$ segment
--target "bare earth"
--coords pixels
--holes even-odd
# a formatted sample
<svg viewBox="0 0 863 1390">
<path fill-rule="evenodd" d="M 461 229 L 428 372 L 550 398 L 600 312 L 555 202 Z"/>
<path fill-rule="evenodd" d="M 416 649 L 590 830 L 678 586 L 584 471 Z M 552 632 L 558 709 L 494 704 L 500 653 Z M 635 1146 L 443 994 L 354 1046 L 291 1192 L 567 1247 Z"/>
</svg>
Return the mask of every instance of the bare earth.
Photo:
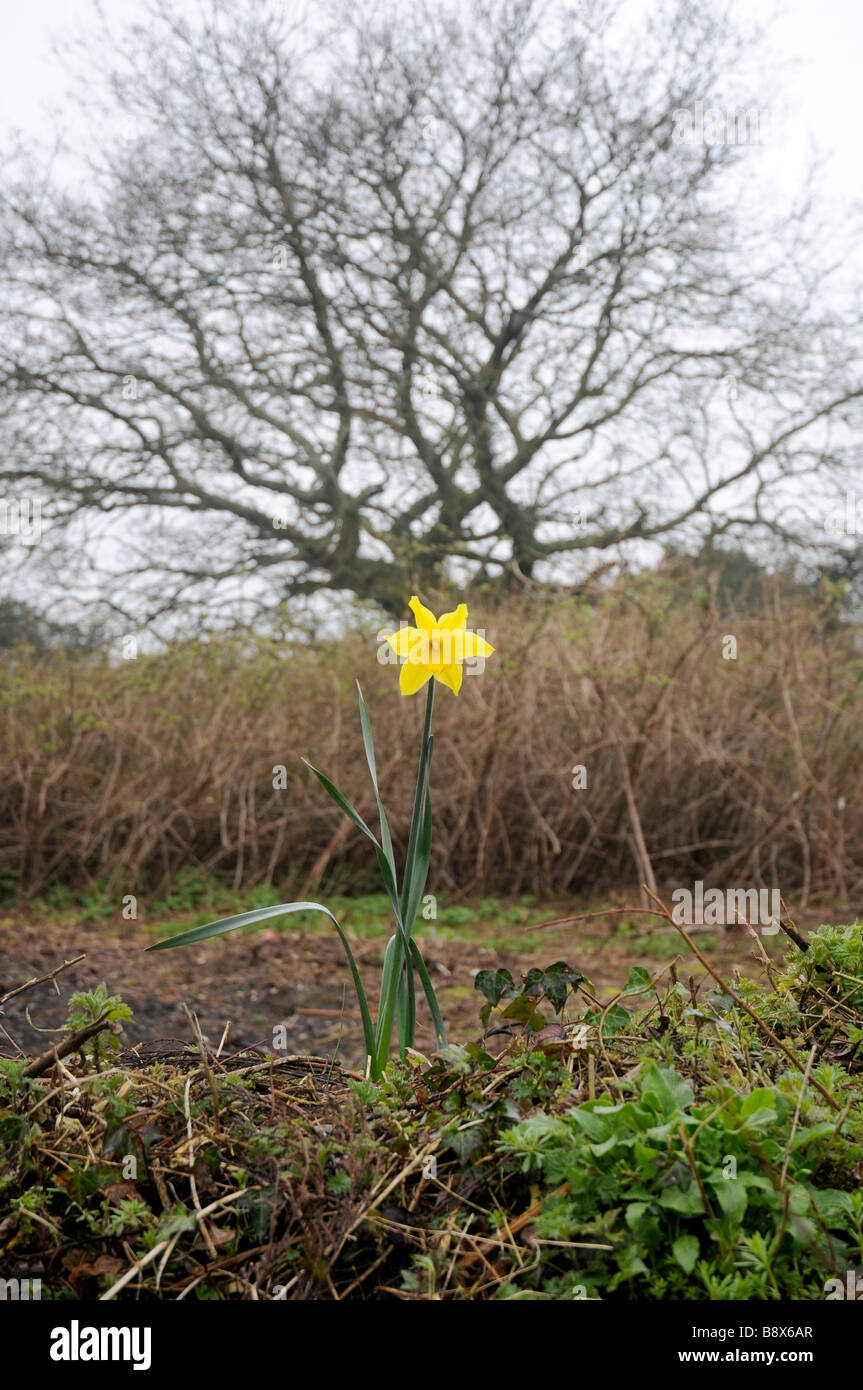
<svg viewBox="0 0 863 1390">
<path fill-rule="evenodd" d="M 217 1048 L 228 1020 L 231 1050 L 256 1044 L 272 1051 L 275 1027 L 285 1025 L 287 1051 L 331 1057 L 340 1043 L 338 1058 L 347 1066 L 362 1066 L 363 1051 L 360 1019 L 342 949 L 336 935 L 287 929 L 226 937 L 175 951 L 143 954 L 153 938 L 136 925 L 49 925 L 6 918 L 0 930 L 0 996 L 83 951 L 87 958 L 57 977 L 57 990 L 49 981 L 6 1003 L 1 1012 L 0 1054 L 13 1055 L 10 1040 L 29 1054 L 46 1050 L 53 1029 L 61 1029 L 70 994 L 105 981 L 110 993 L 119 993 L 133 1010 L 134 1020 L 125 1026 L 125 1045 L 165 1038 L 191 1038 L 183 1003 L 197 1013 L 205 1038 Z M 623 986 L 633 964 L 667 972 L 675 950 L 673 927 L 659 934 L 654 926 L 626 941 L 615 935 L 616 917 L 604 916 L 574 925 L 546 928 L 538 951 L 535 925 L 524 927 L 531 949 L 518 949 L 519 929 L 509 930 L 506 946 L 483 944 L 483 925 L 472 927 L 469 939 L 446 939 L 424 931 L 419 938 L 437 991 L 451 1042 L 466 1042 L 480 1036 L 479 1008 L 482 1001 L 474 986 L 477 969 L 507 967 L 515 979 L 531 967 L 562 959 L 584 972 L 604 1001 Z M 735 966 L 754 979 L 763 976 L 752 938 L 745 931 L 719 929 L 704 938 L 707 958 L 732 983 Z M 385 940 L 376 936 L 353 942 L 361 974 L 370 990 L 379 975 Z M 676 965 L 681 981 L 705 975 L 680 939 Z M 418 1005 L 418 1049 L 434 1049 L 428 1013 L 423 1000 Z M 761 938 L 771 958 L 785 950 L 786 937 Z M 533 922 L 546 921 L 567 911 L 560 907 L 538 908 Z M 489 924 L 487 938 L 500 937 L 500 925 Z"/>
</svg>

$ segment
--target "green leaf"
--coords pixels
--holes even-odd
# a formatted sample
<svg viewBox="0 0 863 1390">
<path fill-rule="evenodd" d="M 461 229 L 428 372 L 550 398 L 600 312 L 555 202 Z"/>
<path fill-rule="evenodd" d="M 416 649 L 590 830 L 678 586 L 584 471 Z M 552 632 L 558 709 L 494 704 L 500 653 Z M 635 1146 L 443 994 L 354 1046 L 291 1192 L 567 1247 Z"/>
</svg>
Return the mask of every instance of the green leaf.
<svg viewBox="0 0 863 1390">
<path fill-rule="evenodd" d="M 591 1144 L 590 1149 L 594 1156 L 599 1158 L 604 1156 L 618 1146 L 619 1140 L 619 1136 L 613 1133 L 609 1138 L 601 1142 Z"/>
<path fill-rule="evenodd" d="M 657 1200 L 661 1207 L 689 1216 L 699 1215 L 704 1213 L 704 1205 L 697 1185 L 693 1182 L 687 1190 L 677 1187 L 666 1189 Z"/>
<path fill-rule="evenodd" d="M 826 1226 L 844 1225 L 846 1221 L 850 1225 L 853 1219 L 853 1205 L 851 1196 L 848 1192 L 832 1189 L 813 1190 L 811 1194 L 813 1203 Z"/>
<path fill-rule="evenodd" d="M 402 951 L 402 964 L 397 983 L 397 1000 L 396 1004 L 400 1053 L 404 1055 L 406 1047 L 413 1047 L 416 1028 L 416 1013 L 415 984 L 409 956 Z"/>
<path fill-rule="evenodd" d="M 375 753 L 371 723 L 358 680 L 357 685 L 362 735 L 365 754 L 374 790 L 380 819 L 382 851 L 391 872 L 394 893 L 397 897 L 397 877 L 391 835 L 387 819 L 380 795 L 377 777 Z"/>
<path fill-rule="evenodd" d="M 735 1224 L 741 1222 L 747 1206 L 747 1186 L 736 1178 L 713 1182 L 713 1189 L 724 1216 Z"/>
<path fill-rule="evenodd" d="M 693 1100 L 693 1089 L 691 1083 L 672 1067 L 661 1067 L 650 1060 L 642 1069 L 639 1080 L 641 1090 L 643 1097 L 654 1096 L 659 1103 L 663 1116 L 667 1118 L 679 1110 L 686 1110 Z"/>
<path fill-rule="evenodd" d="M 560 1012 L 565 1004 L 568 986 L 575 991 L 585 978 L 581 972 L 562 961 L 556 961 L 544 971 L 544 988 L 546 996 L 550 1001 L 556 1012 Z"/>
<path fill-rule="evenodd" d="M 399 932 L 389 938 L 385 953 L 381 979 L 379 1008 L 373 1048 L 374 1063 L 378 1076 L 382 1073 L 388 1059 L 393 1020 L 397 999 L 398 977 L 402 967 L 403 953 L 403 938 Z"/>
<path fill-rule="evenodd" d="M 614 1004 L 607 1011 L 602 1023 L 602 1037 L 610 1037 L 617 1033 L 630 1022 L 630 1015 L 620 1004 Z M 598 1024 L 603 1015 L 600 1011 L 592 1011 L 585 1016 L 585 1022 L 592 1025 Z"/>
<path fill-rule="evenodd" d="M 482 1147 L 485 1137 L 482 1127 L 475 1127 L 463 1131 L 455 1130 L 445 1131 L 441 1138 L 456 1155 L 460 1163 L 466 1164 L 473 1153 Z"/>
<path fill-rule="evenodd" d="M 538 967 L 531 967 L 522 978 L 522 984 L 520 988 L 520 993 L 532 996 L 538 996 L 541 991 L 542 982 L 544 978 L 544 973 L 542 969 Z"/>
<path fill-rule="evenodd" d="M 223 918 L 176 935 L 150 946 L 146 950 L 158 950 L 193 944 L 263 920 L 304 911 L 318 911 L 330 918 L 336 928 L 347 956 L 361 1013 L 365 1041 L 368 1054 L 374 1058 L 375 1035 L 366 995 L 352 951 L 342 928 L 332 912 L 322 904 L 312 901 L 301 901 L 257 909 Z"/>
<path fill-rule="evenodd" d="M 515 989 L 513 978 L 509 971 L 503 967 L 495 971 L 488 969 L 480 970 L 475 977 L 475 988 L 481 992 L 493 1007 L 497 1005 L 503 997 L 511 997 Z"/>
<path fill-rule="evenodd" d="M 811 1246 L 816 1243 L 818 1235 L 818 1229 L 813 1221 L 793 1214 L 789 1218 L 789 1228 L 795 1244 L 802 1246 Z"/>
<path fill-rule="evenodd" d="M 410 892 L 403 909 L 405 929 L 409 937 L 412 933 L 420 901 L 426 885 L 431 855 L 432 827 L 432 816 L 427 769 L 425 802 L 422 823 L 418 837 L 410 881 Z M 429 760 L 434 741 L 432 737 L 429 741 Z"/>
<path fill-rule="evenodd" d="M 672 1244 L 672 1252 L 677 1262 L 686 1274 L 691 1273 L 700 1253 L 700 1248 L 698 1238 L 690 1233 L 678 1237 Z"/>
<path fill-rule="evenodd" d="M 431 1013 L 437 1041 L 438 1048 L 445 1047 L 447 1043 L 446 1033 L 441 1012 L 429 974 L 420 950 L 415 940 L 410 939 L 409 946 L 416 969 L 421 981 Z"/>
<path fill-rule="evenodd" d="M 622 1250 L 617 1252 L 617 1260 L 620 1271 L 609 1282 L 608 1287 L 610 1292 L 614 1289 L 623 1281 L 635 1278 L 639 1274 L 648 1274 L 648 1268 L 637 1252 L 638 1248 L 634 1243 L 629 1245 Z"/>
<path fill-rule="evenodd" d="M 596 1115 L 593 1111 L 584 1107 L 580 1107 L 567 1112 L 570 1116 L 588 1136 L 592 1140 L 596 1142 L 603 1142 L 613 1133 L 609 1122 Z"/>
<path fill-rule="evenodd" d="M 348 800 L 328 777 L 303 758 L 303 762 L 310 769 L 333 800 L 348 817 L 374 845 L 378 864 L 387 894 L 393 906 L 397 921 L 401 925 L 401 916 L 394 867 L 389 861 L 385 852 L 374 833 Z"/>
<path fill-rule="evenodd" d="M 636 992 L 643 992 L 651 983 L 649 972 L 641 967 L 633 966 L 630 971 L 629 977 L 627 983 L 622 992 L 624 995 Z"/>
<path fill-rule="evenodd" d="M 471 1060 L 467 1051 L 462 1045 L 448 1044 L 440 1050 L 440 1058 L 453 1071 L 462 1075 L 468 1075 L 471 1070 Z"/>
<path fill-rule="evenodd" d="M 340 808 L 374 845 L 379 847 L 377 837 L 352 805 L 343 794 L 327 776 L 303 758 L 302 760 L 313 773 L 330 796 Z"/>
<path fill-rule="evenodd" d="M 302 901 L 259 908 L 213 921 L 172 936 L 147 947 L 147 951 L 154 951 L 192 944 L 227 933 L 238 928 L 268 919 L 303 911 L 321 911 L 335 921 L 330 910 L 317 902 Z"/>
<path fill-rule="evenodd" d="M 517 995 L 500 1014 L 502 1018 L 521 1023 L 534 1032 L 540 1032 L 545 1025 L 546 1020 L 536 1007 L 535 1001 L 525 995 Z"/>
<path fill-rule="evenodd" d="M 650 1203 L 645 1201 L 627 1202 L 625 1219 L 627 1227 L 631 1230 L 634 1231 L 649 1208 Z"/>
<path fill-rule="evenodd" d="M 747 1126 L 751 1128 L 758 1128 L 775 1122 L 777 1118 L 777 1095 L 772 1089 L 762 1087 L 752 1091 L 743 1102 L 740 1108 L 740 1116 L 747 1122 Z"/>
<path fill-rule="evenodd" d="M 795 1150 L 818 1138 L 826 1138 L 833 1133 L 835 1126 L 832 1121 L 823 1121 L 806 1128 L 799 1129 L 792 1142 L 791 1149 Z"/>
<path fill-rule="evenodd" d="M 524 978 L 523 993 L 530 995 L 544 994 L 558 1014 L 563 1009 L 566 999 L 568 988 L 571 984 L 574 990 L 585 978 L 582 973 L 562 961 L 557 961 L 545 969 L 531 967 Z"/>
</svg>

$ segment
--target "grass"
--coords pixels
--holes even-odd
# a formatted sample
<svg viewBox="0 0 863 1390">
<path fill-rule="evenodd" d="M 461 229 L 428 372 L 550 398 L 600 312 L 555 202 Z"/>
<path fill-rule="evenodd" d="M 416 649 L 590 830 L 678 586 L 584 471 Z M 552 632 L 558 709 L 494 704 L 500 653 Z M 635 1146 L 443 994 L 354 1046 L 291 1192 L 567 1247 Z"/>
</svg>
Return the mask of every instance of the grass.
<svg viewBox="0 0 863 1390">
<path fill-rule="evenodd" d="M 216 875 L 185 871 L 170 892 L 147 903 L 146 917 L 138 924 L 142 932 L 155 937 L 207 923 L 218 917 L 284 902 L 289 890 L 283 885 L 263 885 L 240 889 L 232 888 Z M 515 901 L 485 896 L 471 904 L 440 908 L 434 919 L 419 919 L 418 929 L 436 933 L 442 939 L 480 940 L 493 946 L 529 948 L 542 946 L 542 938 L 513 930 L 543 914 L 545 907 L 537 911 L 533 895 L 524 894 Z M 51 924 L 111 924 L 124 920 L 106 882 L 100 882 L 83 894 L 60 887 L 32 901 L 26 915 Z M 360 937 L 374 938 L 392 933 L 392 908 L 384 893 L 353 895 L 337 892 L 326 900 L 345 929 Z M 301 930 L 312 933 L 333 931 L 316 912 L 301 912 L 283 920 L 276 919 L 275 930 Z M 248 934 L 261 929 L 254 925 L 239 930 Z"/>
<path fill-rule="evenodd" d="M 432 944 L 451 940 L 472 941 L 494 950 L 532 952 L 545 950 L 547 940 L 543 933 L 529 931 L 530 924 L 563 914 L 552 904 L 538 904 L 533 895 L 525 894 L 514 901 L 486 896 L 469 903 L 440 909 L 436 918 L 418 921 L 417 934 Z M 194 889 L 187 885 L 148 906 L 147 918 L 134 926 L 150 940 L 203 925 L 219 917 L 285 901 L 285 888 L 263 885 L 246 890 L 234 890 L 212 876 L 206 879 L 193 875 Z M 114 903 L 109 905 L 98 889 L 90 895 L 49 894 L 31 904 L 27 915 L 51 925 L 76 925 L 81 922 L 107 926 L 122 923 Z M 350 937 L 371 940 L 388 937 L 392 930 L 391 908 L 385 894 L 350 895 L 336 894 L 327 903 Z M 612 940 L 623 953 L 669 961 L 680 951 L 679 937 L 669 929 L 652 930 L 637 919 L 617 918 Z M 333 928 L 315 912 L 300 912 L 270 924 L 275 931 L 327 935 Z M 608 939 L 583 928 L 579 933 L 579 949 L 593 951 L 609 943 Z M 719 940 L 710 933 L 698 938 L 707 950 L 719 949 Z M 238 929 L 241 935 L 255 935 L 262 927 L 254 924 Z M 15 920 L 7 916 L 7 926 Z"/>
</svg>

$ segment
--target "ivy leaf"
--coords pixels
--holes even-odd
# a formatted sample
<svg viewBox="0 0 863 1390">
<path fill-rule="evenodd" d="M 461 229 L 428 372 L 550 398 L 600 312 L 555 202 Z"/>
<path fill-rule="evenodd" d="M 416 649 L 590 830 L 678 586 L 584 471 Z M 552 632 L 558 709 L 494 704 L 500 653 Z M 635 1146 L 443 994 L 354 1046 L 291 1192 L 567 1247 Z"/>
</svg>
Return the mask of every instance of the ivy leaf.
<svg viewBox="0 0 863 1390">
<path fill-rule="evenodd" d="M 624 995 L 630 993 L 641 992 L 646 988 L 650 986 L 650 976 L 648 971 L 642 967 L 637 966 L 633 966 L 630 971 L 629 977 L 627 983 L 622 992 Z"/>
<path fill-rule="evenodd" d="M 630 1017 L 627 1011 L 620 1004 L 615 1004 L 606 1012 L 602 1025 L 602 1037 L 610 1037 L 617 1033 L 630 1022 Z M 584 1021 L 591 1025 L 598 1024 L 602 1016 L 601 1011 L 594 1011 L 587 1014 Z"/>
<path fill-rule="evenodd" d="M 475 979 L 475 988 L 482 992 L 492 1007 L 496 1006 L 503 997 L 511 997 L 515 990 L 513 978 L 508 970 L 502 968 L 495 971 L 489 970 L 480 970 Z"/>
<path fill-rule="evenodd" d="M 546 969 L 543 976 L 543 988 L 546 996 L 556 1012 L 560 1012 L 565 1004 L 568 988 L 577 989 L 585 978 L 583 974 L 563 961 L 557 961 Z"/>
<path fill-rule="evenodd" d="M 502 1018 L 521 1023 L 534 1032 L 540 1032 L 545 1025 L 546 1020 L 537 1009 L 534 1001 L 526 995 L 515 996 L 502 1012 Z"/>
</svg>

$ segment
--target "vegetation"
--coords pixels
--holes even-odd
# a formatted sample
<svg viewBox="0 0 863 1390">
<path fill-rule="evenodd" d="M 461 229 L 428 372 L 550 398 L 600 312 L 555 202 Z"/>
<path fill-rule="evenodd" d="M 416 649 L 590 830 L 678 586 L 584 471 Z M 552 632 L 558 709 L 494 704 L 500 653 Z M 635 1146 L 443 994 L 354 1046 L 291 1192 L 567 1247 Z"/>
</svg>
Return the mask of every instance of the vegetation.
<svg viewBox="0 0 863 1390">
<path fill-rule="evenodd" d="M 429 885 L 448 907 L 466 898 L 531 893 L 547 899 L 675 878 L 777 885 L 805 909 L 812 901 L 853 902 L 863 886 L 863 809 L 859 770 L 863 757 L 862 661 L 858 626 L 842 614 L 838 591 L 804 595 L 762 579 L 761 598 L 723 609 L 701 572 L 679 559 L 653 575 L 632 576 L 579 594 L 538 596 L 482 610 L 488 637 L 499 652 L 480 681 L 466 678 L 460 698 L 439 700 L 432 788 L 436 825 Z M 403 754 L 420 736 L 417 710 L 395 690 L 391 669 L 375 662 L 375 629 L 361 623 L 341 642 L 240 637 L 184 644 L 124 661 L 119 650 L 81 659 L 20 651 L 0 668 L 0 886 L 8 903 L 49 894 L 119 917 L 126 894 L 136 896 L 137 920 L 152 920 L 156 900 L 183 899 L 216 875 L 228 890 L 277 891 L 271 902 L 323 892 L 362 895 L 378 886 L 363 836 L 322 796 L 300 758 L 326 769 L 365 818 L 376 815 L 362 748 L 355 734 L 355 677 L 359 675 L 374 726 L 387 732 L 377 771 L 398 858 L 406 853 L 414 795 L 413 770 Z M 724 656 L 732 636 L 737 656 Z"/>
<path fill-rule="evenodd" d="M 652 976 L 637 968 L 614 999 L 601 1001 L 578 969 L 561 961 L 519 982 L 486 973 L 476 979 L 486 1023 L 484 1041 L 390 1063 L 379 1083 L 311 1059 L 218 1055 L 193 1044 L 160 1054 L 66 1058 L 49 1077 L 28 1075 L 25 1061 L 0 1061 L 0 1247 L 7 1276 L 42 1277 L 44 1298 L 81 1298 L 111 1290 L 117 1298 L 488 1299 L 819 1300 L 863 1258 L 863 1195 L 861 1191 L 863 926 L 826 927 L 790 946 L 766 990 L 747 982 L 696 994 L 665 966 Z M 104 989 L 92 1007 L 117 1007 Z M 82 1021 L 79 999 L 68 1024 Z"/>
</svg>

